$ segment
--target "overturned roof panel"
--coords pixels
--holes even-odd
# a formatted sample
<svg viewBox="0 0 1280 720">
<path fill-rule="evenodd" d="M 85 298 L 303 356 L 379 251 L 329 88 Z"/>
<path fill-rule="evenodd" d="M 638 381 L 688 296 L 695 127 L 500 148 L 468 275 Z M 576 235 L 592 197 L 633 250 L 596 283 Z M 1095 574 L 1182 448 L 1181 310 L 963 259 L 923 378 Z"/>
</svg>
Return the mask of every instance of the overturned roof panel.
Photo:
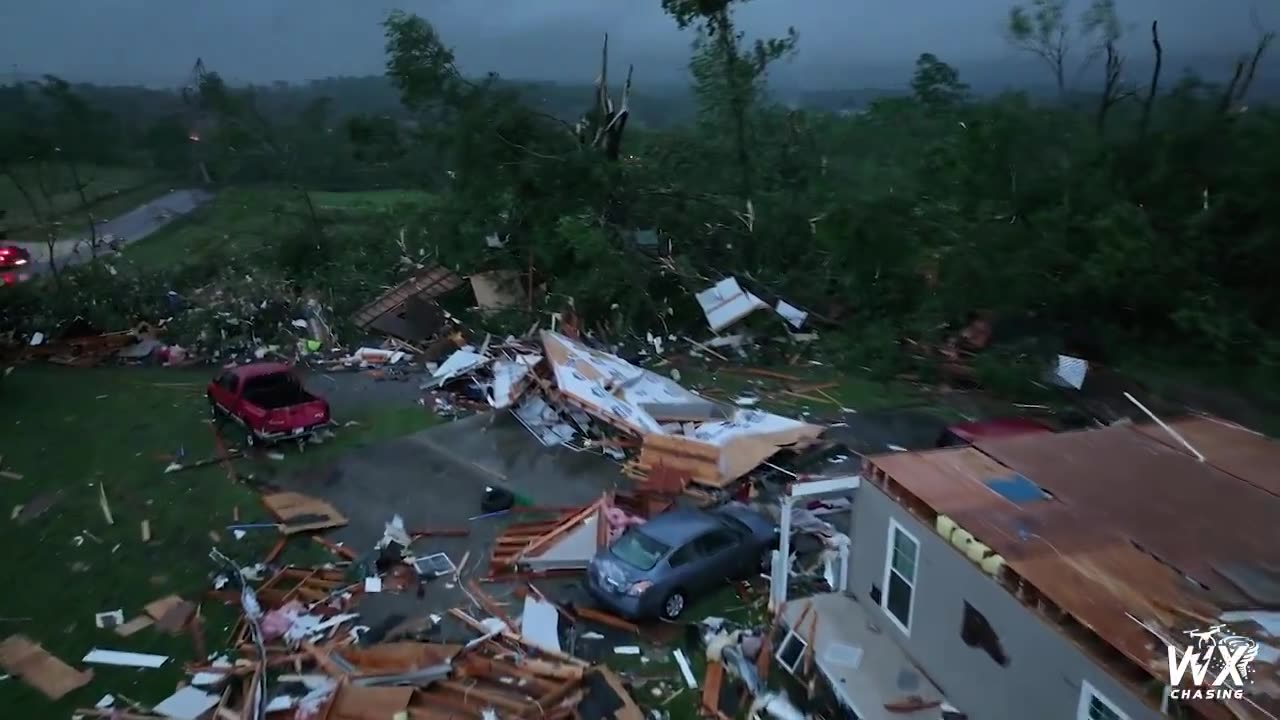
<svg viewBox="0 0 1280 720">
<path fill-rule="evenodd" d="M 353 314 L 351 321 L 362 330 L 384 315 L 399 308 L 412 297 L 417 297 L 427 300 L 438 297 L 461 286 L 464 280 L 446 268 L 437 266 L 425 270 L 388 291 Z"/>
<path fill-rule="evenodd" d="M 747 473 L 783 449 L 807 444 L 818 437 L 825 428 L 756 410 L 720 406 L 726 417 L 705 422 L 687 422 L 676 432 L 661 423 L 678 410 L 704 412 L 710 402 L 669 379 L 633 365 L 613 355 L 591 349 L 558 333 L 543 331 L 542 338 L 547 359 L 554 372 L 559 392 L 589 413 L 609 423 L 644 437 L 641 465 L 650 468 L 660 464 L 687 472 L 695 481 L 719 487 Z"/>
<path fill-rule="evenodd" d="M 615 356 L 589 348 L 558 333 L 543 330 L 542 339 L 547 359 L 553 369 L 558 390 L 590 413 L 636 433 L 662 432 L 661 424 L 641 406 L 649 404 L 699 403 L 705 400 L 669 379 L 630 364 Z"/>
</svg>

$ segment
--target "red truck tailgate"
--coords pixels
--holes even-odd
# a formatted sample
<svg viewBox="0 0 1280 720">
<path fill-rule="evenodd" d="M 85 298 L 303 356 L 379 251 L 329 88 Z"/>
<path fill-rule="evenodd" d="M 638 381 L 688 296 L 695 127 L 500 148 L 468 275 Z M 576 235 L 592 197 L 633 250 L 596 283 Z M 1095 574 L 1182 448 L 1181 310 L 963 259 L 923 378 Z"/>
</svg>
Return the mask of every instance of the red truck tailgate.
<svg viewBox="0 0 1280 720">
<path fill-rule="evenodd" d="M 265 420 L 266 430 L 270 432 L 286 432 L 295 431 L 300 433 L 305 429 L 328 420 L 328 407 L 325 401 L 317 399 L 312 401 L 269 411 Z"/>
</svg>

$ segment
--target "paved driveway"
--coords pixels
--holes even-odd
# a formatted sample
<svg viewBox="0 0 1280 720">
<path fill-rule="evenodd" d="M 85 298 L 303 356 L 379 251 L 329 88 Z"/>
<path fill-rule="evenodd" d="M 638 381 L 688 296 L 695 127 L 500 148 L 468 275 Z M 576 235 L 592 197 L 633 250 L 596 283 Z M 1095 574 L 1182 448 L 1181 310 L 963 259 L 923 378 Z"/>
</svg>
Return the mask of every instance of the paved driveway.
<svg viewBox="0 0 1280 720">
<path fill-rule="evenodd" d="M 271 478 L 275 485 L 329 500 L 349 518 L 349 525 L 329 535 L 363 555 L 381 538 L 385 522 L 399 512 L 410 532 L 417 529 L 470 528 L 470 535 L 462 538 L 424 538 L 414 543 L 414 553 L 446 552 L 456 563 L 470 550 L 467 577 L 486 575 L 490 544 L 499 531 L 513 519 L 504 516 L 472 521 L 468 518 L 482 514 L 481 505 L 487 484 L 502 484 L 541 506 L 564 506 L 590 503 L 622 480 L 617 466 L 599 456 L 560 448 L 545 448 L 509 415 L 505 412 L 474 416 L 355 451 L 330 464 L 289 477 Z M 363 623 L 375 626 L 393 616 L 415 618 L 470 604 L 461 591 L 442 578 L 428 583 L 424 599 L 412 592 L 368 595 L 359 605 Z M 506 590 L 485 585 L 487 591 L 501 598 Z M 518 617 L 520 605 L 512 604 L 507 610 Z"/>
</svg>

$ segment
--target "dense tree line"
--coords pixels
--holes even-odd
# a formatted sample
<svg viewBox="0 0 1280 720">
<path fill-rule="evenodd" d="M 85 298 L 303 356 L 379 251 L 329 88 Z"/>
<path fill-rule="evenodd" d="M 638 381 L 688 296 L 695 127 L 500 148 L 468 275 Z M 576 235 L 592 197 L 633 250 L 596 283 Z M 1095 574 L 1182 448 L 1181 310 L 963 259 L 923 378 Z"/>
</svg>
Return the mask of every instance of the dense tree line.
<svg viewBox="0 0 1280 720">
<path fill-rule="evenodd" d="M 700 110 L 695 125 L 659 132 L 631 132 L 619 162 L 602 157 L 532 110 L 506 104 L 486 105 L 482 88 L 460 100 L 444 91 L 457 81 L 426 21 L 401 15 L 388 22 L 389 70 L 409 107 L 447 113 L 455 130 L 453 167 L 460 168 L 444 213 L 434 217 L 433 237 L 464 261 L 535 267 L 554 277 L 553 287 L 602 320 L 620 312 L 639 327 L 653 327 L 671 306 L 689 308 L 688 291 L 710 277 L 736 275 L 832 318 L 882 348 L 905 336 L 927 339 L 976 310 L 992 313 L 1014 332 L 1097 346 L 1146 343 L 1253 364 L 1280 361 L 1275 275 L 1280 268 L 1274 206 L 1266 200 L 1280 171 L 1279 118 L 1271 107 L 1247 105 L 1247 92 L 1271 35 L 1260 32 L 1258 47 L 1244 52 L 1229 85 L 1212 87 L 1188 76 L 1129 78 L 1116 47 L 1121 29 L 1110 2 L 1094 2 L 1075 20 L 1064 2 L 1041 0 L 1010 14 L 1010 41 L 1043 58 L 1054 79 L 1063 76 L 1061 103 L 1036 103 L 1020 93 L 974 98 L 953 68 L 931 54 L 920 56 L 909 97 L 877 100 L 864 112 L 848 115 L 794 111 L 770 104 L 760 89 L 770 63 L 792 51 L 795 35 L 751 41 L 735 29 L 731 2 L 665 1 L 676 22 L 700 29 L 692 65 Z M 677 272 L 648 260 L 629 241 L 637 228 L 658 228 L 671 242 Z M 1098 77 L 1102 96 L 1074 94 L 1066 80 L 1081 65 Z M 510 238 L 499 260 L 477 240 L 491 231 Z M 1152 25 L 1153 56 L 1162 52 L 1157 27 Z"/>
<path fill-rule="evenodd" d="M 930 342 L 974 312 L 990 313 L 1007 335 L 1097 347 L 1157 346 L 1184 357 L 1203 356 L 1268 368 L 1279 362 L 1277 208 L 1269 199 L 1280 173 L 1280 118 L 1272 108 L 1247 102 L 1271 34 L 1243 52 L 1227 83 L 1214 85 L 1161 69 L 1159 28 L 1150 26 L 1152 72 L 1136 78 L 1117 49 L 1123 31 L 1108 0 L 1074 11 L 1062 0 L 1036 0 L 1009 13 L 1009 42 L 1042 61 L 1058 96 L 1046 103 L 1016 92 L 978 98 L 944 59 L 921 54 L 909 89 L 853 112 L 802 111 L 772 101 L 767 91 L 768 68 L 804 41 L 783 30 L 774 38 L 748 39 L 734 25 L 734 0 L 662 0 L 673 21 L 698 31 L 690 66 L 697 109 L 688 121 L 667 128 L 633 121 L 645 102 L 642 67 L 620 77 L 606 54 L 597 86 L 577 96 L 579 113 L 548 112 L 528 86 L 459 74 L 446 40 L 423 18 L 396 13 L 386 21 L 388 81 L 398 105 L 375 93 L 355 108 L 289 88 L 229 88 L 208 72 L 188 103 L 175 94 L 149 124 L 106 123 L 103 130 L 130 134 L 153 162 L 190 172 L 192 144 L 184 140 L 193 112 L 209 120 L 199 148 L 215 182 L 277 181 L 299 189 L 414 186 L 436 193 L 429 213 L 403 219 L 421 252 L 462 268 L 510 268 L 547 283 L 556 310 L 569 300 L 590 325 L 606 332 L 701 324 L 691 293 L 717 278 L 734 274 L 764 297 L 784 297 L 811 310 L 853 348 L 892 355 L 903 337 Z M 293 263 L 288 270 L 300 282 L 324 283 L 324 270 Z M 345 79 L 320 83 L 338 96 Z M 1084 93 L 1070 79 L 1093 77 Z M 659 245 L 636 242 L 656 231 Z M 393 243 L 385 233 L 367 242 Z"/>
</svg>

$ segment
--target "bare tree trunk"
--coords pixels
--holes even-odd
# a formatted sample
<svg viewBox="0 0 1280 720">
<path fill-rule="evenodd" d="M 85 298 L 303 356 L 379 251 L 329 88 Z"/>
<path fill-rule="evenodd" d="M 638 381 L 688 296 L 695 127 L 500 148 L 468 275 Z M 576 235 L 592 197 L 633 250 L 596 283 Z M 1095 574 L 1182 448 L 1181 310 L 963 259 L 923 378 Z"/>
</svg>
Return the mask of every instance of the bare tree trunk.
<svg viewBox="0 0 1280 720">
<path fill-rule="evenodd" d="M 1105 46 L 1104 85 L 1096 116 L 1096 130 L 1101 136 L 1105 131 L 1106 119 L 1110 109 L 1123 100 L 1133 95 L 1132 91 L 1127 92 L 1120 89 L 1120 80 L 1123 68 L 1123 58 L 1116 49 L 1114 42 L 1108 41 Z"/>
<path fill-rule="evenodd" d="M 96 258 L 98 253 L 99 243 L 95 221 L 87 198 L 84 191 L 85 186 L 80 177 L 74 161 L 69 161 L 67 165 L 75 185 L 82 209 L 85 213 L 90 233 L 89 237 L 91 257 Z"/>
<path fill-rule="evenodd" d="M 40 189 L 40 194 L 45 200 L 45 208 L 50 210 L 45 216 L 45 246 L 49 253 L 49 271 L 54 277 L 54 282 L 59 288 L 63 287 L 63 278 L 61 278 L 61 271 L 58 267 L 58 236 L 52 218 L 54 211 L 54 197 L 45 183 L 45 167 L 42 163 L 36 170 L 36 187 Z"/>
<path fill-rule="evenodd" d="M 1160 75 L 1162 68 L 1163 52 L 1158 33 L 1158 21 L 1153 21 L 1151 27 L 1151 35 L 1155 58 L 1154 66 L 1150 83 L 1144 100 L 1139 122 L 1139 135 L 1144 137 L 1147 132 L 1154 103 L 1158 90 Z"/>
<path fill-rule="evenodd" d="M 1224 116 L 1230 112 L 1233 100 L 1237 92 L 1237 88 L 1239 84 L 1245 69 L 1245 65 L 1244 61 L 1240 61 L 1236 65 L 1232 78 L 1227 86 L 1220 99 L 1218 110 L 1219 114 Z"/>
<path fill-rule="evenodd" d="M 1060 102 L 1065 102 L 1066 96 L 1065 68 L 1069 45 L 1068 40 L 1067 29 L 1064 25 L 1059 27 L 1057 41 L 1054 51 L 1054 57 L 1053 62 L 1055 79 Z"/>
<path fill-rule="evenodd" d="M 1260 61 L 1275 36 L 1274 32 L 1266 32 L 1260 38 L 1248 65 L 1247 70 L 1242 81 L 1237 88 L 1232 102 L 1237 105 L 1243 102 L 1253 82 Z"/>
<path fill-rule="evenodd" d="M 61 278 L 53 254 L 56 237 L 49 222 L 39 208 L 34 196 L 11 167 L 7 166 L 4 169 L 4 174 L 9 177 L 12 183 L 23 197 L 39 227 L 45 232 L 49 251 L 48 263 L 56 285 L 60 290 L 61 286 Z M 39 183 L 43 189 L 43 182 Z"/>
</svg>

